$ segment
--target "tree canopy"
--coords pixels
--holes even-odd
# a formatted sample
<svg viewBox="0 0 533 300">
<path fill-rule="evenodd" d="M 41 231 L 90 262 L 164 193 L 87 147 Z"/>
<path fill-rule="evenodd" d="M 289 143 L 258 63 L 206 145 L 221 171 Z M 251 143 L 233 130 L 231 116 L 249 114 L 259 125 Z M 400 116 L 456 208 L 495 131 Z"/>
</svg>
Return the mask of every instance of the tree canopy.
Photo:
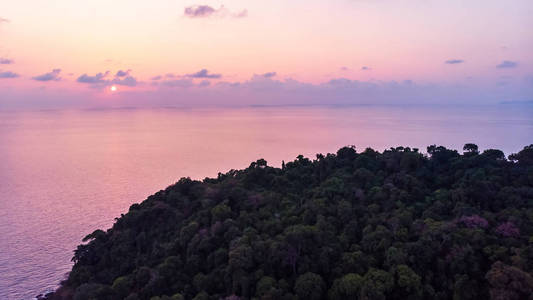
<svg viewBox="0 0 533 300">
<path fill-rule="evenodd" d="M 344 147 L 335 154 L 319 155 L 313 160 L 300 156 L 279 168 L 271 167 L 262 158 L 243 170 L 235 170 L 199 181 L 183 178 L 173 185 L 154 194 L 140 204 L 135 204 L 106 231 L 97 230 L 87 236 L 74 252 L 74 265 L 67 279 L 49 299 L 162 299 L 409 299 L 533 299 L 533 144 L 506 159 L 501 151 L 493 149 L 480 152 L 475 144 L 466 144 L 463 153 L 434 145 L 428 147 L 426 155 L 408 147 L 399 147 L 379 152 L 369 149 L 358 153 L 354 147 Z"/>
</svg>

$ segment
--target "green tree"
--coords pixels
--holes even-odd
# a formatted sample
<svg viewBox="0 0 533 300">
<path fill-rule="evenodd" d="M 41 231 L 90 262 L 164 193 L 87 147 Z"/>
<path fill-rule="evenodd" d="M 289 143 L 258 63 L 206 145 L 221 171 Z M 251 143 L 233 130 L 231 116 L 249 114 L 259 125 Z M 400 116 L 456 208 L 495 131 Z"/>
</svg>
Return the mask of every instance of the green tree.
<svg viewBox="0 0 533 300">
<path fill-rule="evenodd" d="M 363 278 L 358 274 L 350 273 L 345 275 L 341 278 L 335 280 L 331 288 L 328 293 L 328 298 L 332 300 L 341 299 L 357 299 L 360 293 L 363 283 Z"/>
<path fill-rule="evenodd" d="M 395 294 L 397 296 L 401 296 L 401 298 L 417 299 L 421 298 L 421 293 L 422 289 L 421 282 L 421 277 L 417 274 L 410 268 L 406 265 L 399 265 L 395 267 L 394 271 L 396 286 L 398 290 Z"/>
<path fill-rule="evenodd" d="M 363 279 L 363 284 L 361 290 L 361 299 L 385 299 L 394 286 L 394 277 L 389 273 L 383 270 L 371 268 L 365 275 Z"/>
<path fill-rule="evenodd" d="M 465 154 L 472 155 L 473 155 L 479 154 L 478 146 L 476 144 L 470 143 L 468 143 L 464 145 L 463 149 L 465 152 Z"/>
<path fill-rule="evenodd" d="M 294 290 L 300 299 L 306 299 L 313 300 L 322 298 L 324 291 L 324 282 L 321 276 L 314 273 L 308 272 L 299 276 L 296 281 L 294 286 Z"/>
<path fill-rule="evenodd" d="M 515 267 L 506 265 L 499 261 L 494 263 L 489 271 L 485 276 L 491 287 L 490 289 L 491 299 L 498 299 L 515 300 L 522 299 L 531 299 L 531 295 L 533 295 L 533 277 L 529 274 Z"/>
<path fill-rule="evenodd" d="M 133 283 L 129 278 L 125 276 L 121 276 L 121 277 L 116 278 L 113 283 L 112 288 L 117 295 L 121 298 L 124 298 L 130 294 L 130 291 L 133 285 Z"/>
</svg>

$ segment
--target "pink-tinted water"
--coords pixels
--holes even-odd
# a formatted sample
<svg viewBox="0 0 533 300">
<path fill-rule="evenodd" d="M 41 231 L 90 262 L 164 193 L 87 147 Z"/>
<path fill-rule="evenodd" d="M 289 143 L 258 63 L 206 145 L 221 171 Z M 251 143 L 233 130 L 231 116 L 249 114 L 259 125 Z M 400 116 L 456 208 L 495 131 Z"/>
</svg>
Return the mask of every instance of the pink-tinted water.
<svg viewBox="0 0 533 300">
<path fill-rule="evenodd" d="M 429 144 L 439 144 L 458 149 L 466 142 L 475 142 L 482 148 L 500 148 L 507 154 L 533 142 L 533 109 L 529 107 L 496 106 L 498 107 L 454 108 L 346 107 L 341 108 L 297 107 L 229 109 L 138 109 L 19 112 L 0 112 L 0 299 L 27 299 L 57 286 L 71 267 L 72 251 L 85 235 L 98 228 L 106 228 L 132 204 L 186 176 L 198 179 L 216 176 L 218 172 L 247 167 L 251 161 L 264 157 L 271 165 L 279 166 L 282 160 L 293 160 L 299 153 L 312 158 L 317 153 L 335 152 L 339 147 L 354 144 L 361 150 L 368 146 L 381 150 L 393 146 L 403 145 L 424 149 Z"/>
</svg>

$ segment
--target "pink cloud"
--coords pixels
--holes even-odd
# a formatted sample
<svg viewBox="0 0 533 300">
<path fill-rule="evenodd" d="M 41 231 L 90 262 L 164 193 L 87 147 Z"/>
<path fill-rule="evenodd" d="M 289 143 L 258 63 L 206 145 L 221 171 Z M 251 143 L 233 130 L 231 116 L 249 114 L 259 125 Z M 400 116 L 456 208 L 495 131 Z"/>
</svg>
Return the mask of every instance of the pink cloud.
<svg viewBox="0 0 533 300">
<path fill-rule="evenodd" d="M 208 5 L 196 5 L 192 6 L 184 8 L 184 16 L 191 18 L 205 18 L 214 16 L 221 17 L 243 18 L 248 16 L 248 11 L 245 9 L 236 13 L 231 12 L 223 6 L 217 9 L 214 8 Z"/>
</svg>

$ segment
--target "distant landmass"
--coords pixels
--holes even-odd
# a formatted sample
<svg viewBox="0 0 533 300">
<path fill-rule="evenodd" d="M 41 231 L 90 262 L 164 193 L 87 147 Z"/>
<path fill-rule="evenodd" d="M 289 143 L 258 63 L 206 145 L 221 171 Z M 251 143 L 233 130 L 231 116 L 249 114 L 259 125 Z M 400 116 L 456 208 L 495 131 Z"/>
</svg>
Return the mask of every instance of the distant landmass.
<svg viewBox="0 0 533 300">
<path fill-rule="evenodd" d="M 186 178 L 134 205 L 107 231 L 97 230 L 87 236 L 74 252 L 74 265 L 68 277 L 54 293 L 39 297 L 45 299 L 148 299 L 152 300 L 209 299 L 458 299 L 533 299 L 533 145 L 526 146 L 523 150 L 506 158 L 502 151 L 491 149 L 480 152 L 475 144 L 465 144 L 463 153 L 440 146 L 428 146 L 426 155 L 405 146 L 379 152 L 369 149 L 358 153 L 354 147 L 342 147 L 336 154 L 318 155 L 312 160 L 302 156 L 277 168 L 269 166 L 264 159 L 257 160 L 244 170 L 234 170 L 199 182 Z"/>
</svg>

